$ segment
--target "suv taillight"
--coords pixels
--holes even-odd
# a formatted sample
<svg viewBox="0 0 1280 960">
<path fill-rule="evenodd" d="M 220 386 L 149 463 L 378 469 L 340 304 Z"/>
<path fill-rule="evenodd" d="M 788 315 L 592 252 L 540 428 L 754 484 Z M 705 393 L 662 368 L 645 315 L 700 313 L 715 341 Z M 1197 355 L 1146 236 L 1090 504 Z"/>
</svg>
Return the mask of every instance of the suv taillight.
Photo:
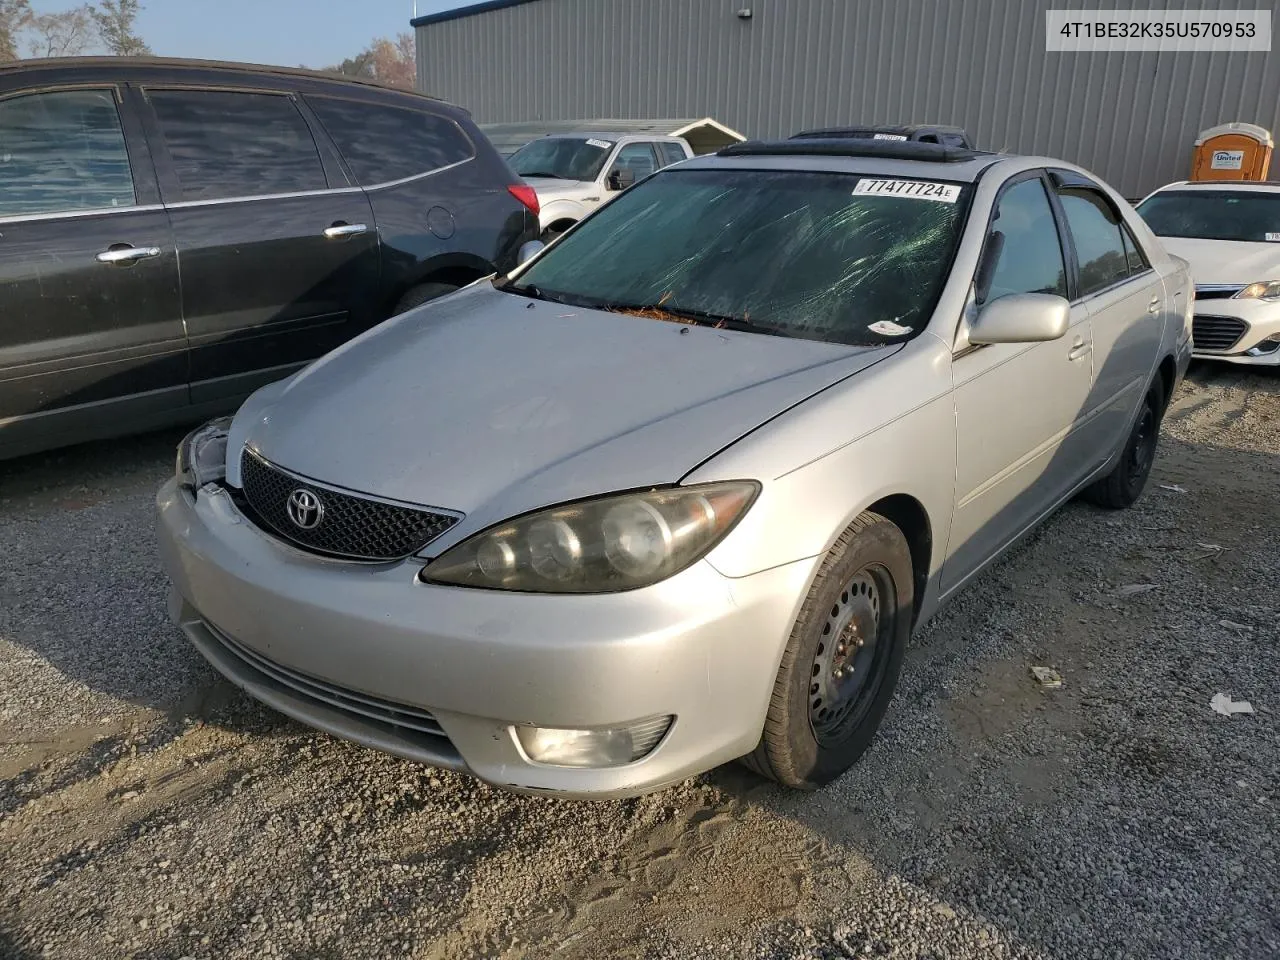
<svg viewBox="0 0 1280 960">
<path fill-rule="evenodd" d="M 525 184 L 513 184 L 508 187 L 509 192 L 535 215 L 539 215 L 540 205 L 536 192 L 533 188 Z"/>
</svg>

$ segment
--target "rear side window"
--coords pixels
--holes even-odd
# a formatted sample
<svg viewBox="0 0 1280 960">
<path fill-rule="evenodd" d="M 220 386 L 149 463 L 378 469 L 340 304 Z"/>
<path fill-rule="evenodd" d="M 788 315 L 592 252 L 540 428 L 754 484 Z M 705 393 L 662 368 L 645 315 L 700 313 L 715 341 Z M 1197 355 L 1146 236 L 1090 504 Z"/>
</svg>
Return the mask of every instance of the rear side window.
<svg viewBox="0 0 1280 960">
<path fill-rule="evenodd" d="M 474 157 L 474 147 L 455 121 L 428 111 L 326 97 L 308 96 L 307 101 L 343 155 L 356 178 L 362 185 L 373 185 L 425 173 Z"/>
<path fill-rule="evenodd" d="M 997 215 L 991 227 L 992 233 L 1003 234 L 1002 246 L 986 296 L 987 301 L 1018 293 L 1044 293 L 1066 297 L 1066 278 L 1061 243 L 1048 197 L 1042 181 L 1036 177 L 1016 183 L 1000 196 Z"/>
<path fill-rule="evenodd" d="M 1124 223 L 1120 224 L 1129 275 L 1141 273 L 1149 269 L 1149 263 L 1144 253 L 1129 229 Z"/>
<path fill-rule="evenodd" d="M 685 152 L 679 144 L 671 142 L 663 141 L 658 144 L 660 151 L 660 155 L 664 166 L 680 162 L 686 159 Z"/>
<path fill-rule="evenodd" d="M 193 201 L 292 193 L 326 189 L 327 183 L 316 145 L 304 118 L 288 95 L 214 91 L 178 90 L 150 90 L 147 95 L 156 113 L 162 134 L 180 184 L 182 201 Z"/>
<path fill-rule="evenodd" d="M 1079 263 L 1080 279 L 1079 295 L 1084 296 L 1103 289 L 1127 277 L 1130 271 L 1120 224 L 1110 205 L 1103 196 L 1093 190 L 1077 188 L 1062 188 L 1059 192 L 1068 227 L 1074 240 Z"/>
<path fill-rule="evenodd" d="M 136 201 L 130 166 L 114 96 L 110 90 L 73 90 L 20 96 L 0 101 L 0 217 L 133 206 Z"/>
</svg>

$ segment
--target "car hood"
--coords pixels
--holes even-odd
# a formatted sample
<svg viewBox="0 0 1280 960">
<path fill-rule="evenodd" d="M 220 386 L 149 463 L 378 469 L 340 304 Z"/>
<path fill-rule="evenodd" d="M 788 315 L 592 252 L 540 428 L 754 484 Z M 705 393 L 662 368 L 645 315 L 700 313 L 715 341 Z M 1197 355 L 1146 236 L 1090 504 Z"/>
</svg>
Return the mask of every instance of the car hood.
<svg viewBox="0 0 1280 960">
<path fill-rule="evenodd" d="M 1280 243 L 1245 242 L 1172 237 L 1159 237 L 1167 252 L 1184 258 L 1190 263 L 1193 280 L 1196 284 L 1246 284 L 1261 281 L 1280 280 Z"/>
<path fill-rule="evenodd" d="M 492 522 L 540 506 L 618 490 L 676 482 L 695 466 L 778 413 L 901 348 L 857 347 L 692 326 L 562 305 L 504 293 L 483 282 L 375 327 L 244 406 L 232 430 L 232 450 L 244 442 L 278 466 L 319 481 L 386 498 L 478 514 Z M 228 480 L 238 484 L 238 463 L 229 464 Z"/>
<path fill-rule="evenodd" d="M 580 181 L 564 179 L 533 177 L 525 177 L 524 179 L 528 186 L 532 187 L 540 197 L 578 194 L 596 187 L 595 181 Z"/>
</svg>

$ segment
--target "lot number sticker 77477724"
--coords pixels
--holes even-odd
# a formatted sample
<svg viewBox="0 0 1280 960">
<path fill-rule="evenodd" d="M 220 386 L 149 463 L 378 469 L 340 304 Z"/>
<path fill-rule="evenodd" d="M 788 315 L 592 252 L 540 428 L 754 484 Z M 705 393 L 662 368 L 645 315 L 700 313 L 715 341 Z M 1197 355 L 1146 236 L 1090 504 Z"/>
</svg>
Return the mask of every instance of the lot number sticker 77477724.
<svg viewBox="0 0 1280 960">
<path fill-rule="evenodd" d="M 960 194 L 960 189 L 958 185 L 924 181 L 915 181 L 884 179 L 870 179 L 864 178 L 858 182 L 853 191 L 853 195 L 879 195 L 894 196 L 955 204 Z"/>
</svg>

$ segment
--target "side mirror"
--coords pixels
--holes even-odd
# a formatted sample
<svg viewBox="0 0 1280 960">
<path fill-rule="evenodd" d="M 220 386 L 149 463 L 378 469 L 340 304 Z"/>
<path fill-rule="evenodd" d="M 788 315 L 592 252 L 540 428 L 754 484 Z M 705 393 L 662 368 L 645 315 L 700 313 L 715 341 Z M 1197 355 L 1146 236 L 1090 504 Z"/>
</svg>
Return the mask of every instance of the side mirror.
<svg viewBox="0 0 1280 960">
<path fill-rule="evenodd" d="M 627 189 L 635 183 L 636 177 L 634 170 L 620 167 L 615 169 L 610 172 L 607 178 L 607 188 L 612 191 L 621 191 Z"/>
<path fill-rule="evenodd" d="M 1008 295 L 989 302 L 981 309 L 968 334 L 969 343 L 976 344 L 1018 343 L 1051 341 L 1061 338 L 1069 327 L 1070 305 L 1066 299 L 1055 295 L 1030 293 Z"/>
<path fill-rule="evenodd" d="M 517 254 L 517 265 L 522 265 L 530 260 L 540 252 L 546 245 L 540 240 L 530 240 L 521 245 Z"/>
</svg>

